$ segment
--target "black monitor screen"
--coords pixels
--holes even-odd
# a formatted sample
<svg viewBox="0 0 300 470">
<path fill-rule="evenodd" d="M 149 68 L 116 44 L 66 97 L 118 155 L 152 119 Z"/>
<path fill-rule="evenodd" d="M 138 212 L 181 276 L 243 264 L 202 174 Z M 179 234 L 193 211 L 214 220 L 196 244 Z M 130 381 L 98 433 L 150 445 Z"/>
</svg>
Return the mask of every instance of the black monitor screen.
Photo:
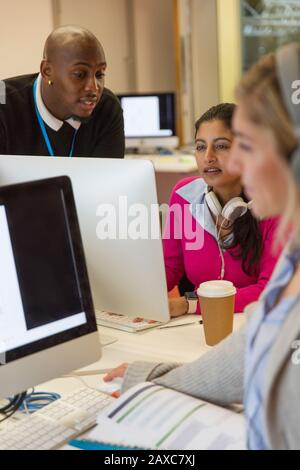
<svg viewBox="0 0 300 470">
<path fill-rule="evenodd" d="M 77 337 L 92 331 L 96 330 L 95 320 L 74 200 L 70 179 L 65 177 L 50 179 L 0 188 L 0 353 L 7 355 L 6 362 Z"/>
</svg>

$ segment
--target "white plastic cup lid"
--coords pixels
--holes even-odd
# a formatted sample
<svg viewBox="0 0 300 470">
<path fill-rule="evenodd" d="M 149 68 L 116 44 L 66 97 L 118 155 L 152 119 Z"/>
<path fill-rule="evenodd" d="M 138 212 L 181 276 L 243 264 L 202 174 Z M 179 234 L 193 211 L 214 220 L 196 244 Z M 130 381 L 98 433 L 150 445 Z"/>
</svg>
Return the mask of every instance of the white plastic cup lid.
<svg viewBox="0 0 300 470">
<path fill-rule="evenodd" d="M 197 291 L 197 294 L 199 297 L 216 298 L 228 297 L 236 294 L 236 289 L 231 281 L 227 281 L 216 280 L 214 281 L 208 281 L 201 283 Z"/>
</svg>

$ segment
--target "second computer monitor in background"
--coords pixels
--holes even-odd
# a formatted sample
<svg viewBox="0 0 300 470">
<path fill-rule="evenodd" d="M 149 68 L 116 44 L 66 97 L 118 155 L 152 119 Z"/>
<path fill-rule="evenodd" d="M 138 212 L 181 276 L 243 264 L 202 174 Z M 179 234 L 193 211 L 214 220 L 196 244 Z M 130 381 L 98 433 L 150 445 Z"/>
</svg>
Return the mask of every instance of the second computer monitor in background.
<svg viewBox="0 0 300 470">
<path fill-rule="evenodd" d="M 176 135 L 175 98 L 175 93 L 158 93 L 156 94 L 130 94 L 118 96 L 123 110 L 124 117 L 126 144 L 126 148 L 134 148 L 143 149 L 159 147 L 165 148 L 174 149 L 178 146 L 178 138 Z"/>
<path fill-rule="evenodd" d="M 2 185 L 55 176 L 66 175 L 71 178 L 74 192 L 95 307 L 99 309 L 134 317 L 138 316 L 165 322 L 169 320 L 169 314 L 164 263 L 159 228 L 159 210 L 157 203 L 155 177 L 153 166 L 149 161 L 140 160 L 136 161 L 129 160 L 90 158 L 69 158 L 0 156 L 0 185 Z"/>
</svg>

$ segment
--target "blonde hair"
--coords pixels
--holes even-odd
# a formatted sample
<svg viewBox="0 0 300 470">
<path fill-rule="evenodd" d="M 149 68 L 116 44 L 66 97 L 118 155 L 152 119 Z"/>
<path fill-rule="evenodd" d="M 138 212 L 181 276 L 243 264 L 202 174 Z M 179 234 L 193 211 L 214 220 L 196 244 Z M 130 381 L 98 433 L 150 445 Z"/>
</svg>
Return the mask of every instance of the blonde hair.
<svg viewBox="0 0 300 470">
<path fill-rule="evenodd" d="M 291 154 L 296 149 L 297 143 L 291 119 L 285 105 L 280 86 L 277 73 L 275 53 L 272 53 L 265 56 L 248 71 L 241 80 L 236 89 L 236 96 L 238 101 L 244 105 L 247 115 L 251 122 L 263 128 L 270 130 L 273 136 L 280 155 L 289 163 Z M 279 226 L 276 244 L 281 243 L 285 240 L 291 222 L 296 222 L 300 230 L 299 220 L 295 220 L 295 214 L 300 210 L 297 206 L 297 192 L 296 185 L 291 182 L 287 189 L 288 193 L 288 203 Z"/>
</svg>

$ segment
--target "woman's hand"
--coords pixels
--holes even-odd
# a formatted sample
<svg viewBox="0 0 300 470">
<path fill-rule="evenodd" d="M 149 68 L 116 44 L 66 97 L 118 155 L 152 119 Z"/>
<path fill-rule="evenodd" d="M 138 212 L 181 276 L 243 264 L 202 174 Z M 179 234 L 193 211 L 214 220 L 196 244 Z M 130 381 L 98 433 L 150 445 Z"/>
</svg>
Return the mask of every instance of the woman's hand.
<svg viewBox="0 0 300 470">
<path fill-rule="evenodd" d="M 128 363 L 124 363 L 119 366 L 113 369 L 103 377 L 103 380 L 106 382 L 110 382 L 117 378 L 123 378 L 126 371 L 128 367 Z M 115 390 L 111 395 L 115 398 L 119 398 L 121 394 L 119 390 Z"/>
<path fill-rule="evenodd" d="M 115 379 L 116 378 L 123 378 L 128 367 L 128 363 L 124 363 L 113 369 L 104 376 L 103 379 L 105 382 L 109 382 Z"/>
<path fill-rule="evenodd" d="M 188 303 L 185 297 L 178 297 L 180 298 L 175 298 L 169 299 L 169 309 L 171 318 L 174 318 L 188 313 Z"/>
</svg>

